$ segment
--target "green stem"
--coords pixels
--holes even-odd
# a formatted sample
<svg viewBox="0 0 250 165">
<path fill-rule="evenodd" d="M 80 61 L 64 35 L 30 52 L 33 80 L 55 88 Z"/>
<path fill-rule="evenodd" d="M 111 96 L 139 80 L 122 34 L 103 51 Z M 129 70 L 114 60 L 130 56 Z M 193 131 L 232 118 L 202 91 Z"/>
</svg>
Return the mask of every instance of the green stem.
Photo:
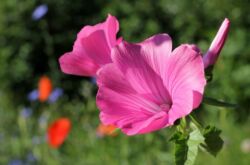
<svg viewBox="0 0 250 165">
<path fill-rule="evenodd" d="M 214 106 L 224 107 L 233 108 L 237 108 L 237 104 L 234 104 L 221 101 L 210 97 L 204 97 L 203 99 L 203 103 L 208 104 Z"/>
<path fill-rule="evenodd" d="M 186 127 L 187 123 L 186 122 L 186 118 L 184 117 L 180 119 L 179 130 L 181 132 L 185 134 L 186 132 Z"/>
<path fill-rule="evenodd" d="M 189 116 L 191 120 L 197 127 L 201 129 L 202 128 L 203 128 L 201 124 L 190 114 Z"/>
</svg>

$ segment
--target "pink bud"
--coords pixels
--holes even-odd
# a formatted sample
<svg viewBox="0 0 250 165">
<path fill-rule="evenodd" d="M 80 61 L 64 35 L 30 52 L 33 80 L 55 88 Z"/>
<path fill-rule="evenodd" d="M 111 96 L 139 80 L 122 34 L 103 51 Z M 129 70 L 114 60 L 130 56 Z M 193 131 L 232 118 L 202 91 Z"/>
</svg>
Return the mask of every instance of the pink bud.
<svg viewBox="0 0 250 165">
<path fill-rule="evenodd" d="M 225 19 L 222 24 L 213 41 L 208 50 L 204 56 L 203 59 L 205 69 L 206 68 L 209 66 L 214 65 L 215 61 L 216 62 L 221 50 L 223 47 L 227 37 L 229 31 L 230 23 L 229 19 L 225 18 Z"/>
</svg>

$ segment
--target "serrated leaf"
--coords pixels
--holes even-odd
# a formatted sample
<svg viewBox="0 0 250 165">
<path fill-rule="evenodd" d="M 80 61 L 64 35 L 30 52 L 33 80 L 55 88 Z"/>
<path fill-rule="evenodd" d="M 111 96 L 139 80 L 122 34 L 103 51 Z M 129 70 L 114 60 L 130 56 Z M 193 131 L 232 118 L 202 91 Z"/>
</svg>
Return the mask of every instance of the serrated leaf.
<svg viewBox="0 0 250 165">
<path fill-rule="evenodd" d="M 216 156 L 221 149 L 222 149 L 224 141 L 223 143 L 223 141 L 221 137 L 220 136 L 221 132 L 222 131 L 213 126 L 207 126 L 204 130 L 203 136 L 205 137 L 205 145 L 202 146 L 210 153 L 214 156 Z"/>
<path fill-rule="evenodd" d="M 175 142 L 175 164 L 178 165 L 193 165 L 195 161 L 195 159 L 198 153 L 198 148 L 200 144 L 204 142 L 204 138 L 199 129 L 193 124 L 192 123 L 191 127 L 193 130 L 189 135 L 178 132 L 175 133 L 170 140 Z"/>
</svg>

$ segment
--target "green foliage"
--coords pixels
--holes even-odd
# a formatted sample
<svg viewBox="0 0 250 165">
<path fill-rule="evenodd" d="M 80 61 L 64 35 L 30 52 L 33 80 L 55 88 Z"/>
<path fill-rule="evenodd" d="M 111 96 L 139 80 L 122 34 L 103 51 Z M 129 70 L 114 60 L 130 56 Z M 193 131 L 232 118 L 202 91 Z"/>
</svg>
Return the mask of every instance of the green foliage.
<svg viewBox="0 0 250 165">
<path fill-rule="evenodd" d="M 186 162 L 187 158 L 188 147 L 187 142 L 189 137 L 188 136 L 188 135 L 182 133 L 177 131 L 172 137 L 170 140 L 170 141 L 174 141 L 175 145 L 175 164 L 178 165 L 182 165 Z"/>
<path fill-rule="evenodd" d="M 195 160 L 197 156 L 198 152 L 198 148 L 200 144 L 204 142 L 204 138 L 200 131 L 195 125 L 191 123 L 192 124 L 191 126 L 193 129 L 194 130 L 190 133 L 189 138 L 187 142 L 188 150 L 187 157 L 187 161 L 186 159 L 185 165 L 193 165 L 195 162 Z"/>
<path fill-rule="evenodd" d="M 222 149 L 223 145 L 223 141 L 220 136 L 221 132 L 222 131 L 213 126 L 208 126 L 204 129 L 204 133 L 203 134 L 205 138 L 205 145 L 202 146 L 210 153 L 215 156 L 216 156 L 221 149 Z"/>
<path fill-rule="evenodd" d="M 186 132 L 181 131 L 177 131 L 172 137 L 170 140 L 170 141 L 174 141 L 175 145 L 175 164 L 178 165 L 193 165 L 197 156 L 198 152 L 198 148 L 200 144 L 204 142 L 204 138 L 199 129 L 195 124 L 191 123 L 190 126 L 192 130 L 189 134 Z"/>
</svg>

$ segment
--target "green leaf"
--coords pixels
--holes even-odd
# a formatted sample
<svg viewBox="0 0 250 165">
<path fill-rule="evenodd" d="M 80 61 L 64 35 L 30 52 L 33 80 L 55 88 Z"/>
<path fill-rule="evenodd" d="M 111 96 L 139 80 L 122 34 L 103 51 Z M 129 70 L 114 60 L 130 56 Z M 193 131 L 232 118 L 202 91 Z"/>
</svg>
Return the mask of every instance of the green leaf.
<svg viewBox="0 0 250 165">
<path fill-rule="evenodd" d="M 214 99 L 215 98 L 205 97 L 203 99 L 203 103 L 209 104 L 210 105 L 224 107 L 235 108 L 238 106 L 235 104 L 229 103 Z"/>
<path fill-rule="evenodd" d="M 192 123 L 191 124 L 192 129 L 193 127 L 193 131 L 190 133 L 189 138 L 187 142 L 188 148 L 187 159 L 185 163 L 185 165 L 193 165 L 195 161 L 196 157 L 198 153 L 198 148 L 200 144 L 204 142 L 204 138 L 202 134 L 198 128 Z"/>
<path fill-rule="evenodd" d="M 223 141 L 221 137 L 220 136 L 221 132 L 222 131 L 213 126 L 207 126 L 204 130 L 203 136 L 205 137 L 205 145 L 202 145 L 206 150 L 214 156 L 216 156 L 221 149 L 222 149 L 223 145 Z"/>
<path fill-rule="evenodd" d="M 178 165 L 184 165 L 184 164 L 187 159 L 187 155 L 188 147 L 187 145 L 188 135 L 186 135 L 181 132 L 176 132 L 172 137 L 170 140 L 170 141 L 174 141 L 175 145 L 175 164 Z"/>
<path fill-rule="evenodd" d="M 200 144 L 204 142 L 204 138 L 199 129 L 192 123 L 191 122 L 191 127 L 193 131 L 188 135 L 181 132 L 176 132 L 170 140 L 175 142 L 175 164 L 178 165 L 193 165 L 195 161 L 195 159 L 198 153 L 198 148 Z"/>
</svg>

